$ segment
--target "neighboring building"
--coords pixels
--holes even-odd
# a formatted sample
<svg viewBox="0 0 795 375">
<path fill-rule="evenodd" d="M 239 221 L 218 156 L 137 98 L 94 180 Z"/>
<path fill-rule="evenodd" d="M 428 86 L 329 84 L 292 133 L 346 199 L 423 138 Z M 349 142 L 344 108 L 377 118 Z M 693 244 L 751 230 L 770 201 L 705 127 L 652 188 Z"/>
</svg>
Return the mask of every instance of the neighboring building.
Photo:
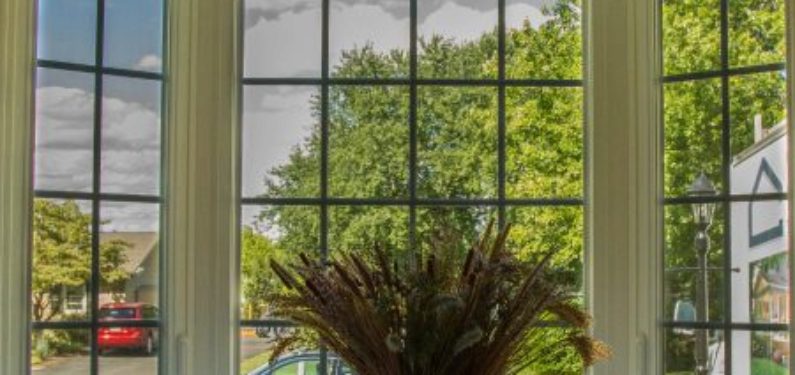
<svg viewBox="0 0 795 375">
<path fill-rule="evenodd" d="M 788 244 L 788 212 L 787 201 L 766 200 L 753 202 L 739 202 L 731 204 L 731 266 L 739 272 L 732 273 L 731 290 L 733 295 L 731 316 L 734 322 L 772 323 L 789 323 L 791 316 L 789 299 Z M 732 194 L 753 195 L 787 192 L 788 183 L 787 162 L 787 123 L 779 124 L 765 131 L 758 116 L 755 120 L 755 143 L 735 157 L 732 164 L 731 177 Z M 789 355 L 789 336 L 785 333 L 732 331 L 732 366 L 739 373 L 751 373 L 752 360 L 777 362 L 784 365 Z"/>
<path fill-rule="evenodd" d="M 124 290 L 119 293 L 109 293 L 102 290 L 99 296 L 99 305 L 112 302 L 142 302 L 158 306 L 158 272 L 159 268 L 158 245 L 158 232 L 108 232 L 100 234 L 100 243 L 117 240 L 126 242 L 129 246 L 125 252 L 126 260 L 122 267 L 131 276 L 125 283 Z M 90 308 L 88 286 L 82 286 L 73 288 L 62 288 L 61 300 L 63 301 L 62 311 L 67 314 L 85 314 Z"/>
</svg>

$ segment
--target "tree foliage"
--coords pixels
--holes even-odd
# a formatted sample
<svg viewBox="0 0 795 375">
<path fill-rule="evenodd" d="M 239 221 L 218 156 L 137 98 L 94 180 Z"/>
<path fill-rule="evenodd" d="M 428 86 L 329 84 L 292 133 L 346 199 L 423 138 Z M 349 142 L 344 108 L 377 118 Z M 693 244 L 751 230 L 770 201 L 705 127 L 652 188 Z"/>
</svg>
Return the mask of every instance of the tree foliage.
<svg viewBox="0 0 795 375">
<path fill-rule="evenodd" d="M 271 260 L 280 260 L 287 259 L 286 253 L 282 251 L 267 237 L 257 232 L 251 227 L 244 227 L 242 234 L 241 255 L 241 289 L 243 300 L 244 315 L 249 319 L 255 319 L 260 317 L 267 305 L 267 297 L 275 292 L 279 286 L 268 263 Z"/>
<path fill-rule="evenodd" d="M 724 137 L 728 137 L 729 155 L 733 157 L 754 143 L 753 124 L 755 115 L 761 115 L 765 126 L 771 127 L 785 120 L 786 89 L 784 75 L 774 72 L 731 77 L 725 87 L 720 78 L 665 84 L 664 89 L 664 131 L 665 195 L 671 197 L 685 195 L 690 183 L 700 171 L 704 170 L 720 191 L 725 191 L 727 184 L 723 178 L 725 165 L 722 157 Z M 667 75 L 721 70 L 720 22 L 720 3 L 716 0 L 666 0 L 663 4 L 663 38 L 664 68 Z M 784 62 L 784 0 L 730 0 L 728 23 L 729 36 L 728 62 L 731 67 Z M 672 319 L 675 301 L 695 298 L 696 273 L 676 270 L 696 266 L 697 256 L 693 243 L 695 233 L 689 205 L 667 205 L 665 215 L 665 231 L 666 283 L 665 318 Z M 725 261 L 724 230 L 727 206 L 719 206 L 710 233 L 711 240 L 709 258 L 710 266 L 719 269 L 709 274 L 709 299 L 710 319 L 716 322 L 724 318 L 724 286 L 732 281 L 723 279 L 722 266 L 728 266 Z M 692 370 L 692 347 L 685 341 L 669 338 L 666 342 L 666 362 L 669 370 Z M 729 95 L 729 106 L 725 109 L 722 100 L 724 93 Z M 724 109 L 728 115 L 728 127 L 724 129 Z"/>
<path fill-rule="evenodd" d="M 762 73 L 729 78 L 727 87 L 719 77 L 664 84 L 664 194 L 669 197 L 682 196 L 699 171 L 705 171 L 719 189 L 724 189 L 722 147 L 727 136 L 731 157 L 753 143 L 753 119 L 758 113 L 769 128 L 785 119 L 785 79 L 780 73 Z M 419 86 L 417 102 L 417 194 L 424 198 L 495 198 L 497 194 L 497 91 L 487 87 Z M 328 172 L 330 196 L 349 198 L 408 198 L 408 187 L 408 90 L 400 86 L 346 86 L 331 87 Z M 583 90 L 578 87 L 532 88 L 510 87 L 506 89 L 506 192 L 509 198 L 582 198 L 584 189 Z M 545 11 L 550 20 L 541 25 L 526 24 L 508 31 L 506 39 L 506 73 L 509 78 L 582 79 L 583 59 L 579 1 L 562 0 Z M 718 0 L 665 0 L 662 5 L 664 72 L 668 75 L 721 70 L 720 4 Z M 578 290 L 582 271 L 584 216 L 582 207 L 509 207 L 508 218 L 514 225 L 511 241 L 530 261 L 549 249 L 557 251 L 552 263 L 563 281 Z M 784 0 L 730 0 L 728 63 L 733 67 L 784 61 Z M 375 243 L 400 252 L 408 247 L 408 212 L 404 207 L 330 207 L 329 244 L 331 251 L 354 251 Z M 427 78 L 495 78 L 497 74 L 497 32 L 489 32 L 476 40 L 462 43 L 436 35 L 420 42 L 418 75 Z M 496 215 L 491 207 L 432 207 L 417 208 L 416 237 L 419 249 L 445 242 L 461 254 L 486 218 Z M 274 197 L 313 197 L 318 190 L 321 137 L 318 129 L 293 151 L 290 161 L 271 170 L 263 195 Z M 319 219 L 317 210 L 294 206 L 273 206 L 263 209 L 261 219 L 280 230 L 275 246 L 286 252 L 318 248 Z M 338 78 L 403 77 L 408 75 L 407 51 L 377 52 L 371 45 L 345 52 L 331 74 Z M 697 259 L 692 243 L 695 234 L 688 205 L 667 205 L 665 211 L 666 268 L 693 267 Z M 674 301 L 694 295 L 694 272 L 667 272 L 665 315 L 671 317 Z M 719 208 L 711 233 L 710 265 L 717 267 L 724 265 L 723 230 L 725 211 Z M 710 274 L 711 319 L 722 317 L 722 271 Z M 687 346 L 670 340 L 669 353 L 681 352 Z M 721 101 L 725 93 L 731 100 L 727 109 Z M 314 98 L 314 110 L 319 111 L 319 98 Z M 729 119 L 728 127 L 723 124 L 725 114 Z"/>
<path fill-rule="evenodd" d="M 34 203 L 33 228 L 33 270 L 31 284 L 33 321 L 49 321 L 62 312 L 60 305 L 54 304 L 54 296 L 60 295 L 62 288 L 83 287 L 91 281 L 92 242 L 91 229 L 91 215 L 81 212 L 79 205 L 73 201 L 59 203 L 51 200 L 37 199 Z M 125 252 L 130 245 L 123 241 L 116 240 L 100 243 L 100 271 L 102 288 L 112 293 L 119 292 L 130 275 L 121 267 L 127 260 Z"/>
<path fill-rule="evenodd" d="M 330 196 L 350 198 L 408 198 L 409 162 L 408 89 L 400 86 L 335 86 L 330 90 L 329 171 Z M 497 194 L 497 89 L 478 87 L 423 86 L 418 89 L 418 135 L 417 194 L 424 198 L 495 198 Z M 507 95 L 507 144 L 508 194 L 515 198 L 582 198 L 583 144 L 582 88 L 546 88 L 542 89 L 509 89 Z M 542 25 L 526 24 L 508 34 L 510 74 L 523 77 L 564 78 L 580 79 L 582 63 L 579 12 L 567 3 L 547 10 L 552 19 Z M 579 269 L 583 221 L 581 209 L 518 209 L 511 213 L 511 219 L 518 224 L 515 237 L 518 244 L 523 244 L 528 256 L 556 245 L 559 253 L 552 265 L 557 267 Z M 333 207 L 331 211 L 329 243 L 332 250 L 354 250 L 377 240 L 390 249 L 405 250 L 407 245 L 407 209 L 360 207 Z M 424 77 L 471 78 L 496 76 L 496 32 L 491 32 L 474 41 L 462 43 L 436 36 L 421 41 L 419 74 Z M 446 239 L 457 239 L 459 250 L 463 250 L 478 228 L 495 211 L 485 208 L 426 207 L 418 209 L 417 236 L 420 247 Z M 291 154 L 289 162 L 275 168 L 263 194 L 272 197 L 311 196 L 319 183 L 318 162 L 322 147 L 319 132 L 314 132 Z M 381 53 L 368 46 L 344 53 L 334 72 L 336 78 L 401 76 L 406 74 L 408 61 L 404 50 Z M 281 228 L 280 242 L 287 249 L 316 249 L 317 213 L 291 206 L 272 206 L 262 212 L 263 219 Z M 578 272 L 571 272 L 568 282 L 577 284 Z M 542 228 L 542 223 L 557 226 Z"/>
</svg>

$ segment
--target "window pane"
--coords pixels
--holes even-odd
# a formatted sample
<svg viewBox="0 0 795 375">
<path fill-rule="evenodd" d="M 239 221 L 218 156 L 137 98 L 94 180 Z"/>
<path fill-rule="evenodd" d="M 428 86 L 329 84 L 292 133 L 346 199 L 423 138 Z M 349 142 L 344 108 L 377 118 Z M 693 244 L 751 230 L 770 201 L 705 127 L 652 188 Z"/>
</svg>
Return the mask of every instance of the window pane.
<svg viewBox="0 0 795 375">
<path fill-rule="evenodd" d="M 664 85 L 664 130 L 665 196 L 684 196 L 692 182 L 701 171 L 705 172 L 718 191 L 723 189 L 722 173 L 722 119 L 721 88 L 719 79 L 668 84 Z"/>
<path fill-rule="evenodd" d="M 39 339 L 34 349 L 33 364 L 44 361 L 35 373 L 82 374 L 157 374 L 156 348 L 158 339 L 156 327 L 99 327 L 96 322 L 114 319 L 147 320 L 154 326 L 158 322 L 160 252 L 158 247 L 161 138 L 161 81 L 123 78 L 119 69 L 160 72 L 163 44 L 163 0 L 75 0 L 71 1 L 39 0 L 37 64 L 57 67 L 37 68 L 34 190 L 39 198 L 34 201 L 31 307 L 32 321 L 42 323 L 57 322 L 65 327 L 88 327 L 83 329 L 54 330 L 47 340 Z M 108 354 L 97 362 L 91 359 L 91 353 Z M 93 339 L 99 340 L 101 347 L 88 348 Z M 136 203 L 116 201 L 125 196 Z M 33 336 L 48 336 L 39 331 L 34 330 Z"/>
<path fill-rule="evenodd" d="M 37 375 L 51 375 L 90 374 L 90 362 L 89 358 L 91 334 L 89 330 L 79 330 L 75 329 L 65 330 L 33 330 L 31 334 L 31 373 Z"/>
<path fill-rule="evenodd" d="M 381 78 L 408 76 L 408 59 L 410 28 L 409 15 L 409 0 L 375 0 L 360 2 L 354 2 L 339 0 L 331 0 L 330 13 L 330 64 L 334 76 L 350 78 L 361 77 L 376 77 Z"/>
<path fill-rule="evenodd" d="M 319 77 L 321 69 L 321 0 L 278 1 L 264 0 L 245 0 L 244 36 L 244 57 L 243 68 L 245 77 Z"/>
<path fill-rule="evenodd" d="M 95 64 L 95 49 L 97 13 L 96 0 L 74 0 L 70 1 L 56 0 L 38 0 L 38 15 L 37 22 L 38 28 L 37 55 L 38 59 L 54 60 L 72 63 L 79 63 L 91 65 Z"/>
<path fill-rule="evenodd" d="M 105 0 L 105 24 L 104 65 L 110 67 L 145 71 L 158 72 L 162 71 L 163 7 L 162 0 Z"/>
<path fill-rule="evenodd" d="M 497 180 L 497 94 L 495 89 L 480 87 L 420 87 L 418 91 L 419 98 L 418 111 L 418 187 L 419 195 L 425 197 L 453 197 L 457 198 L 492 197 L 496 196 Z"/>
<path fill-rule="evenodd" d="M 158 373 L 158 359 L 157 354 L 159 347 L 159 330 L 155 328 L 127 327 L 104 327 L 98 329 L 98 348 L 101 354 L 99 358 L 99 374 L 106 375 L 117 375 L 130 374 L 153 375 Z"/>
<path fill-rule="evenodd" d="M 573 207 L 524 207 L 508 214 L 521 219 L 519 246 L 523 256 L 532 258 L 547 247 L 562 251 L 557 261 L 562 280 L 581 290 L 583 211 L 578 202 L 583 198 L 583 89 L 575 86 L 582 77 L 582 44 L 579 1 L 548 0 L 426 1 L 392 0 L 351 1 L 328 0 L 324 9 L 319 0 L 279 1 L 247 0 L 246 9 L 242 167 L 243 171 L 243 251 L 241 316 L 247 326 L 274 319 L 262 288 L 271 284 L 251 267 L 267 267 L 266 257 L 252 253 L 252 248 L 268 248 L 288 259 L 301 249 L 324 250 L 332 258 L 346 252 L 362 255 L 376 244 L 398 252 L 414 247 L 426 253 L 433 250 L 462 257 L 487 224 L 513 198 L 566 198 Z M 241 358 L 243 373 L 265 364 L 264 354 L 273 342 L 263 342 L 269 330 L 242 327 Z M 316 80 L 268 80 L 277 77 L 320 77 L 321 36 L 328 37 L 327 93 L 313 86 Z M 548 88 L 521 87 L 521 82 L 497 82 L 500 61 L 506 63 L 506 79 L 568 80 L 551 83 Z M 417 24 L 417 72 L 409 70 L 410 25 Z M 504 58 L 498 57 L 498 16 L 505 10 L 507 35 Z M 500 150 L 498 120 L 506 115 L 506 149 Z M 541 372 L 579 370 L 576 361 L 563 361 L 564 369 L 535 369 Z M 274 30 L 268 36 L 287 48 L 266 47 L 264 30 Z M 306 92 L 300 100 L 288 99 L 292 92 Z M 416 4 L 416 19 L 411 20 L 411 4 Z M 271 206 L 253 207 L 253 203 L 275 203 Z M 506 102 L 497 98 L 506 89 Z M 327 25 L 327 36 L 319 29 Z M 497 163 L 505 161 L 504 171 Z"/>
<path fill-rule="evenodd" d="M 563 349 L 552 355 L 537 354 L 544 359 L 536 361 L 527 369 L 520 374 L 582 374 L 587 373 L 583 367 L 582 360 L 576 352 L 574 348 L 569 347 Z M 557 343 L 562 341 L 567 333 L 565 329 L 553 328 L 550 327 L 539 330 L 540 337 L 537 338 L 537 345 L 548 347 L 551 342 Z"/>
<path fill-rule="evenodd" d="M 285 375 L 303 374 L 310 375 L 318 374 L 317 370 L 321 357 L 321 353 L 314 344 L 313 335 L 305 330 L 291 327 L 287 328 L 279 327 L 258 327 L 254 328 L 242 328 L 240 332 L 240 374 L 262 374 Z M 285 353 L 274 361 L 270 361 L 271 353 L 275 346 L 275 339 L 288 335 L 297 335 L 307 338 L 301 342 L 307 342 L 305 349 Z M 327 365 L 330 374 L 347 374 L 351 372 L 342 372 L 342 365 L 334 354 L 329 353 Z"/>
<path fill-rule="evenodd" d="M 733 77 L 730 80 L 730 100 L 732 132 L 732 154 L 735 162 L 745 158 L 756 152 L 774 139 L 781 138 L 786 138 L 786 107 L 787 103 L 786 74 L 782 71 Z M 786 152 L 779 151 L 780 157 L 786 157 Z M 761 128 L 758 133 L 755 129 L 757 122 Z"/>
<path fill-rule="evenodd" d="M 785 0 L 729 0 L 729 49 L 730 65 L 735 66 L 746 66 L 785 62 L 786 44 Z"/>
<path fill-rule="evenodd" d="M 102 233 L 115 232 L 157 232 L 159 228 L 159 205 L 150 203 L 103 202 L 101 203 L 101 212 L 102 222 L 100 230 Z"/>
<path fill-rule="evenodd" d="M 135 304 L 145 304 L 149 306 L 159 306 L 159 263 L 160 257 L 159 234 L 159 210 L 157 204 L 103 202 L 101 208 L 102 225 L 100 234 L 100 271 L 101 283 L 99 299 L 100 308 L 114 308 L 119 307 L 136 308 Z"/>
<path fill-rule="evenodd" d="M 329 148 L 330 194 L 335 197 L 392 198 L 408 196 L 408 177 L 409 133 L 408 119 L 409 103 L 408 89 L 403 87 L 375 86 L 338 86 L 331 89 L 331 107 Z"/>
<path fill-rule="evenodd" d="M 106 193 L 118 193 L 152 195 L 157 195 L 160 187 L 161 134 L 161 114 L 160 105 L 161 83 L 156 81 L 105 76 L 104 83 L 102 145 L 102 191 Z"/>
<path fill-rule="evenodd" d="M 240 292 L 241 296 L 241 319 L 250 320 L 273 319 L 271 302 L 268 297 L 284 287 L 270 267 L 270 261 L 275 260 L 286 264 L 297 260 L 297 256 L 301 253 L 312 255 L 319 253 L 319 226 L 320 214 L 318 208 L 305 206 L 244 206 L 242 211 L 241 262 Z"/>
<path fill-rule="evenodd" d="M 560 0 L 506 0 L 506 73 L 509 78 L 558 79 L 579 79 L 582 75 L 582 33 L 581 24 L 582 10 L 577 2 L 571 2 Z"/>
<path fill-rule="evenodd" d="M 699 306 L 698 279 L 706 273 L 706 295 L 703 301 L 708 312 L 708 321 L 721 321 L 724 317 L 726 283 L 724 271 L 725 259 L 723 229 L 725 221 L 724 211 L 720 203 L 716 206 L 713 222 L 707 232 L 708 237 L 706 255 L 706 268 L 702 271 L 699 267 L 699 252 L 704 251 L 695 239 L 699 231 L 694 223 L 690 205 L 669 205 L 665 207 L 665 250 L 664 289 L 665 293 L 664 310 L 664 321 L 686 322 L 695 322 Z M 732 272 L 732 279 L 739 277 L 737 272 Z"/>
<path fill-rule="evenodd" d="M 259 196 L 278 197 L 313 197 L 320 194 L 320 164 L 319 91 L 315 86 L 244 86 L 243 129 L 242 145 L 243 151 L 243 197 Z"/>
<path fill-rule="evenodd" d="M 36 199 L 34 203 L 32 272 L 31 281 L 31 319 L 35 322 L 60 321 L 85 321 L 90 319 L 91 305 L 90 283 L 91 277 L 91 247 L 92 239 L 91 226 L 92 220 L 91 203 L 87 201 Z"/>
<path fill-rule="evenodd" d="M 789 304 L 790 294 L 789 286 L 790 282 L 788 257 L 789 241 L 787 201 L 765 200 L 767 201 L 737 202 L 732 204 L 732 229 L 731 238 L 732 250 L 731 259 L 733 268 L 739 270 L 732 277 L 732 318 L 734 322 L 785 324 L 790 322 Z"/>
<path fill-rule="evenodd" d="M 514 207 L 509 209 L 507 215 L 507 221 L 512 225 L 508 244 L 509 250 L 515 253 L 521 260 L 536 263 L 540 262 L 548 253 L 555 253 L 550 262 L 550 276 L 562 285 L 566 285 L 572 293 L 582 293 L 584 251 L 583 244 L 584 223 L 583 208 L 579 206 L 570 207 Z"/>
<path fill-rule="evenodd" d="M 448 252 L 461 257 L 462 262 L 473 241 L 477 240 L 490 221 L 496 218 L 496 209 L 489 207 L 459 207 L 436 206 L 432 207 L 421 207 L 417 209 L 417 246 L 425 253 L 432 251 Z"/>
<path fill-rule="evenodd" d="M 487 0 L 465 3 L 455 0 L 445 0 L 441 1 L 418 1 L 419 65 L 419 76 L 430 78 L 497 78 L 497 0 Z"/>
<path fill-rule="evenodd" d="M 663 0 L 662 13 L 662 35 L 664 66 L 664 74 L 671 75 L 704 71 L 718 70 L 720 66 L 720 0 L 703 0 L 699 1 L 681 0 Z"/>
<path fill-rule="evenodd" d="M 703 300 L 708 308 L 710 321 L 751 326 L 727 326 L 719 331 L 709 331 L 707 343 L 696 339 L 702 331 L 680 327 L 669 332 L 665 343 L 667 373 L 691 373 L 700 365 L 709 367 L 709 373 L 722 373 L 731 366 L 731 372 L 741 374 L 788 374 L 789 340 L 785 327 L 790 321 L 788 201 L 774 199 L 788 191 L 788 172 L 786 120 L 786 73 L 764 65 L 784 62 L 784 1 L 731 0 L 698 2 L 665 0 L 663 25 L 666 75 L 712 70 L 717 78 L 681 77 L 692 82 L 665 84 L 665 196 L 681 198 L 700 187 L 692 183 L 700 171 L 705 171 L 718 190 L 732 195 L 715 195 L 710 201 L 698 199 L 682 204 L 678 202 L 665 206 L 666 261 L 665 266 L 665 320 L 683 323 L 693 322 Z M 717 207 L 705 241 L 702 224 L 697 225 L 698 212 L 710 212 L 709 206 Z M 698 269 L 697 253 L 709 248 L 707 270 Z M 706 299 L 697 291 L 699 275 L 707 276 Z M 727 50 L 721 51 L 721 27 L 726 31 Z M 747 73 L 734 68 L 752 67 Z"/>
<path fill-rule="evenodd" d="M 408 207 L 379 207 L 361 206 L 341 207 L 335 206 L 330 209 L 330 223 L 329 244 L 332 257 L 342 255 L 339 253 L 354 254 L 360 253 L 371 254 L 375 247 L 399 254 L 405 254 L 408 249 Z"/>
<path fill-rule="evenodd" d="M 584 135 L 581 88 L 508 88 L 507 93 L 507 149 L 506 184 L 508 197 L 519 198 L 581 197 L 583 193 L 583 178 L 584 160 L 583 155 Z"/>
<path fill-rule="evenodd" d="M 37 69 L 36 109 L 36 138 L 34 184 L 36 190 L 90 191 L 92 186 L 94 109 L 94 78 L 90 74 L 70 72 L 48 69 Z"/>
<path fill-rule="evenodd" d="M 723 372 L 723 357 L 725 351 L 723 331 L 717 330 L 698 330 L 686 328 L 674 328 L 665 331 L 664 356 L 665 354 L 665 374 L 670 375 L 696 375 L 696 338 L 699 334 L 706 338 L 706 345 L 702 346 L 709 369 L 714 370 L 710 374 L 714 373 L 719 374 Z M 737 372 L 741 375 L 745 372 Z M 747 373 L 753 375 L 757 373 Z"/>
<path fill-rule="evenodd" d="M 734 331 L 732 335 L 732 353 L 731 357 L 733 373 L 744 374 L 768 374 L 785 375 L 790 374 L 789 365 L 790 352 L 789 347 L 789 333 L 785 331 Z"/>
</svg>

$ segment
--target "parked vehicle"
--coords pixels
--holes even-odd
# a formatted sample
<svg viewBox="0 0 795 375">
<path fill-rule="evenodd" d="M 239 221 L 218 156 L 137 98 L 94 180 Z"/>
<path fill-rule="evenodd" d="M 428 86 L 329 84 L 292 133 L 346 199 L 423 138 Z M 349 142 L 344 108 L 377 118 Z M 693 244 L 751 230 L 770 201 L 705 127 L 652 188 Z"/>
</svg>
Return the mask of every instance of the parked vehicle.
<svg viewBox="0 0 795 375">
<path fill-rule="evenodd" d="M 156 328 L 148 327 L 99 327 L 98 332 L 98 351 L 100 355 L 105 353 L 110 349 L 127 349 L 140 350 L 149 355 L 155 352 L 158 341 L 158 332 Z M 157 307 L 142 303 L 114 303 L 101 306 L 99 313 L 99 322 L 149 320 L 156 320 L 158 315 Z"/>
<path fill-rule="evenodd" d="M 319 364 L 321 356 L 320 352 L 300 352 L 286 355 L 281 357 L 272 363 L 264 365 L 252 371 L 247 375 L 312 375 L 317 374 L 315 370 Z M 332 353 L 327 353 L 327 366 L 329 375 L 354 375 L 353 371 L 347 366 L 343 362 L 338 356 Z"/>
<path fill-rule="evenodd" d="M 277 340 L 283 337 L 287 337 L 291 336 L 295 334 L 296 328 L 294 327 L 268 326 L 259 326 L 261 327 L 256 327 L 255 331 L 256 335 L 260 338 L 272 340 Z"/>
</svg>

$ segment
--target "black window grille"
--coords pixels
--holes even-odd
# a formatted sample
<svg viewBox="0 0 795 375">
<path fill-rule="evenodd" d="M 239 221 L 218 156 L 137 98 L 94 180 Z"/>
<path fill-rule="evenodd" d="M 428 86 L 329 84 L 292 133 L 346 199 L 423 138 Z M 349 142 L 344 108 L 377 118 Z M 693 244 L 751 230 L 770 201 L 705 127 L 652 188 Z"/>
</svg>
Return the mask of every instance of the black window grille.
<svg viewBox="0 0 795 375">
<path fill-rule="evenodd" d="M 244 226 L 250 218 L 275 207 L 275 211 L 291 208 L 290 215 L 310 215 L 318 232 L 305 234 L 306 240 L 297 242 L 328 257 L 339 245 L 333 235 L 335 224 L 335 212 L 350 210 L 388 210 L 399 220 L 388 222 L 406 236 L 402 243 L 409 248 L 421 247 L 421 219 L 433 210 L 474 211 L 477 217 L 496 217 L 500 225 L 510 221 L 512 212 L 524 210 L 557 210 L 582 217 L 584 204 L 584 116 L 580 115 L 577 132 L 581 138 L 575 142 L 580 157 L 575 187 L 552 187 L 538 196 L 525 196 L 510 186 L 511 180 L 526 172 L 510 165 L 510 97 L 525 91 L 542 94 L 547 90 L 571 90 L 577 111 L 584 112 L 582 69 L 583 55 L 578 43 L 574 60 L 567 66 L 577 72 L 570 77 L 562 73 L 545 74 L 541 71 L 521 74 L 508 70 L 521 55 L 508 53 L 509 49 L 517 49 L 508 38 L 510 32 L 506 19 L 507 0 L 493 0 L 495 19 L 493 58 L 496 66 L 494 74 L 478 72 L 435 73 L 423 67 L 423 49 L 429 38 L 419 30 L 422 0 L 406 0 L 407 40 L 404 60 L 397 58 L 396 69 L 387 73 L 362 73 L 347 75 L 335 70 L 339 61 L 331 61 L 334 17 L 334 6 L 343 6 L 343 2 L 324 0 L 305 4 L 310 8 L 318 6 L 320 24 L 318 69 L 282 75 L 254 66 L 245 57 L 242 81 L 243 107 L 257 90 L 273 94 L 293 89 L 310 92 L 313 104 L 300 110 L 312 113 L 312 127 L 299 143 L 304 147 L 315 138 L 317 166 L 313 171 L 317 186 L 299 191 L 249 188 L 247 181 L 261 181 L 261 174 L 249 175 L 247 147 L 268 147 L 269 132 L 262 131 L 256 139 L 254 128 L 269 120 L 247 120 L 245 107 L 242 129 L 243 192 L 241 200 Z M 406 151 L 404 163 L 405 178 L 393 192 L 363 196 L 349 192 L 341 194 L 336 189 L 332 169 L 335 162 L 334 117 L 339 109 L 334 106 L 336 92 L 353 88 L 379 90 L 405 99 L 405 110 L 395 110 L 397 121 L 406 126 L 401 145 Z M 423 160 L 423 149 L 428 141 L 420 131 L 429 118 L 422 105 L 424 97 L 445 90 L 458 90 L 464 95 L 493 97 L 494 107 L 492 121 L 495 126 L 493 149 L 484 150 L 482 158 L 493 158 L 494 189 L 479 194 L 453 193 L 436 196 L 424 184 L 428 166 Z M 251 357 L 246 348 L 252 330 L 263 336 L 292 324 L 276 317 L 256 316 L 241 310 L 241 363 Z M 564 4 L 579 17 L 578 2 L 550 1 L 548 7 Z M 247 39 L 244 43 L 244 55 L 265 47 Z M 246 8 L 247 29 L 262 9 L 251 10 Z M 266 128 L 275 133 L 285 127 L 306 125 L 279 123 Z M 293 37 L 296 43 L 316 45 L 304 34 Z M 326 373 L 327 353 L 321 350 L 320 373 Z M 292 59 L 287 53 L 272 51 L 271 59 Z M 453 161 L 440 168 L 460 168 Z M 280 231 L 271 227 L 261 231 Z M 575 237 L 582 238 L 584 233 L 575 233 Z M 277 184 L 279 177 L 269 176 Z M 577 24 L 577 35 L 583 32 Z M 550 123 L 551 128 L 560 124 Z"/>
<path fill-rule="evenodd" d="M 781 343 L 788 343 L 789 319 L 773 319 L 771 315 L 758 315 L 755 310 L 766 296 L 755 294 L 754 280 L 759 279 L 760 269 L 777 270 L 775 254 L 786 257 L 791 254 L 788 246 L 781 247 L 764 259 L 748 263 L 739 258 L 740 254 L 760 253 L 742 237 L 754 230 L 740 223 L 756 215 L 771 215 L 787 204 L 787 188 L 758 190 L 745 187 L 753 177 L 739 168 L 762 153 L 773 152 L 768 158 L 781 158 L 776 174 L 784 178 L 789 162 L 781 152 L 769 151 L 778 134 L 786 142 L 786 78 L 784 46 L 785 3 L 781 1 L 762 2 L 735 0 L 720 0 L 697 2 L 662 0 L 658 2 L 661 18 L 663 74 L 660 78 L 663 106 L 664 227 L 664 288 L 663 349 L 666 372 L 695 371 L 700 365 L 706 371 L 741 374 L 769 371 L 786 371 L 789 350 L 783 351 Z M 713 221 L 699 245 L 699 231 L 691 213 L 692 206 L 707 203 L 715 206 Z M 714 194 L 695 194 L 691 186 L 702 171 L 714 186 Z M 708 248 L 704 267 L 699 269 L 698 250 Z M 699 277 L 706 277 L 705 296 L 699 296 Z M 789 296 L 789 275 L 786 271 L 783 293 Z M 785 212 L 781 219 L 788 222 Z"/>
<path fill-rule="evenodd" d="M 103 332 L 134 331 L 149 335 L 155 353 L 159 343 L 160 318 L 148 312 L 160 305 L 160 248 L 159 241 L 161 126 L 164 79 L 162 64 L 165 41 L 165 0 L 126 2 L 115 0 L 85 0 L 69 2 L 38 0 L 38 13 L 36 70 L 37 94 L 35 192 L 36 208 L 33 216 L 43 215 L 38 202 L 62 208 L 74 204 L 77 209 L 70 218 L 77 220 L 87 219 L 87 227 L 74 230 L 90 237 L 88 243 L 77 244 L 67 239 L 55 240 L 56 244 L 74 246 L 76 252 L 65 258 L 63 251 L 53 258 L 39 259 L 37 253 L 46 251 L 34 239 L 32 310 L 48 310 L 39 317 L 34 313 L 31 326 L 33 360 L 33 373 L 84 373 L 97 374 L 112 371 L 119 365 L 112 356 L 129 361 L 145 361 L 130 368 L 137 373 L 159 373 L 160 361 L 152 357 L 130 356 L 114 349 L 106 359 L 109 349 L 100 343 Z M 87 276 L 78 285 L 47 284 L 48 291 L 36 285 L 36 279 L 55 269 L 62 271 L 88 265 Z M 133 319 L 107 319 L 102 312 L 114 303 L 142 303 L 141 312 Z M 50 100 L 64 98 L 47 92 L 54 87 L 62 94 L 78 94 L 83 102 Z M 149 52 L 139 60 L 130 60 L 128 50 Z M 125 280 L 119 286 L 107 278 L 114 273 Z M 123 116 L 143 114 L 149 117 L 135 120 Z M 56 219 L 48 218 L 42 224 L 57 226 Z M 53 117 L 70 118 L 63 123 L 52 122 Z M 83 276 L 73 273 L 69 284 Z M 143 166 L 145 170 L 131 171 L 128 167 Z M 69 158 L 80 152 L 87 158 Z M 51 356 L 67 358 L 53 362 Z M 122 104 L 127 112 L 115 111 Z M 117 260 L 107 260 L 112 251 Z M 34 225 L 36 232 L 48 230 Z M 147 233 L 140 233 L 140 227 L 147 227 Z M 138 344 L 131 349 L 146 350 Z M 136 181 L 143 173 L 145 182 Z"/>
</svg>

